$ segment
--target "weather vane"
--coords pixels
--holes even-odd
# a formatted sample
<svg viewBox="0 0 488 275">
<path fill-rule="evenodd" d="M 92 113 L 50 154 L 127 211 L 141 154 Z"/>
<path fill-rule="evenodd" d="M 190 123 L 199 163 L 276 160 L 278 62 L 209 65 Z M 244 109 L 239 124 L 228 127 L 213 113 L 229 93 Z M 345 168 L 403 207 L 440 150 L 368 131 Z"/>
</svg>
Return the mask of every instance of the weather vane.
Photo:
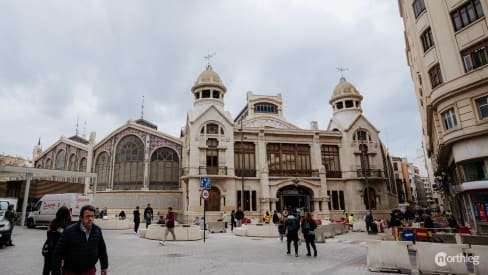
<svg viewBox="0 0 488 275">
<path fill-rule="evenodd" d="M 205 56 L 204 57 L 207 61 L 207 69 L 211 69 L 212 68 L 210 63 L 210 59 L 215 56 L 216 53 L 215 52 L 211 54 L 209 53 Z"/>
<path fill-rule="evenodd" d="M 343 72 L 348 71 L 348 68 L 340 67 L 338 67 L 335 69 L 341 73 L 341 76 L 340 80 L 341 82 L 345 81 L 345 77 L 343 76 Z"/>
</svg>

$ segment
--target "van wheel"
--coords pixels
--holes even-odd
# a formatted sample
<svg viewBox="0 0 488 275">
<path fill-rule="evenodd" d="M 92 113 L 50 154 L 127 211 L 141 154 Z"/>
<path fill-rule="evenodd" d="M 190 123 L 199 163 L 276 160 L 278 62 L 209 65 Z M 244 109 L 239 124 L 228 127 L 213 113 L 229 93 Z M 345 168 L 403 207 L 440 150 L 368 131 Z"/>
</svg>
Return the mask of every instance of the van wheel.
<svg viewBox="0 0 488 275">
<path fill-rule="evenodd" d="M 30 228 L 35 228 L 35 226 L 33 218 L 28 218 L 27 221 L 27 227 Z"/>
</svg>

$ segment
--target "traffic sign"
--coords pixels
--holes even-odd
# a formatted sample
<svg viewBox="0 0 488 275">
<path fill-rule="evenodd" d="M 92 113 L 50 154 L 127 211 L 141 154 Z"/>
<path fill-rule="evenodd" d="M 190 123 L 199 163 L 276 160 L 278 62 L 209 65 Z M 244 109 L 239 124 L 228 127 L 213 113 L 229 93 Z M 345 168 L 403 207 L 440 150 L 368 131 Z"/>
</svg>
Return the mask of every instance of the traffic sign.
<svg viewBox="0 0 488 275">
<path fill-rule="evenodd" d="M 210 195 L 210 194 L 209 190 L 206 189 L 202 190 L 202 191 L 201 195 L 204 200 L 208 200 Z"/>
<path fill-rule="evenodd" d="M 211 182 L 210 178 L 205 177 L 201 177 L 200 180 L 200 187 L 204 189 L 211 189 Z"/>
</svg>

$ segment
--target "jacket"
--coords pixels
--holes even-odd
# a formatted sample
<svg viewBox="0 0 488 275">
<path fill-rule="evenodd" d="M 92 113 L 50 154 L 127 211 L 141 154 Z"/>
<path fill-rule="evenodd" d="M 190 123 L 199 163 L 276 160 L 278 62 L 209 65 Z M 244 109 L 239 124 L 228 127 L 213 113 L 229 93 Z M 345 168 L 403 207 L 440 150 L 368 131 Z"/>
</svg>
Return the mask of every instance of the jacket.
<svg viewBox="0 0 488 275">
<path fill-rule="evenodd" d="M 286 218 L 285 223 L 285 231 L 287 231 L 290 235 L 290 233 L 293 234 L 299 233 L 298 232 L 300 228 L 300 224 L 297 218 L 293 215 L 290 215 Z"/>
<path fill-rule="evenodd" d="M 301 224 L 302 232 L 303 234 L 307 234 L 308 232 L 313 231 L 317 228 L 317 224 L 316 226 L 315 222 L 304 219 Z"/>
<path fill-rule="evenodd" d="M 82 231 L 79 222 L 69 226 L 65 229 L 56 245 L 53 256 L 53 274 L 61 274 L 61 261 L 64 260 L 63 270 L 76 273 L 86 272 L 94 267 L 99 259 L 100 261 L 101 269 L 108 269 L 108 258 L 105 244 L 102 233 L 101 228 L 93 224 L 88 240 L 86 238 L 85 232 Z"/>
</svg>

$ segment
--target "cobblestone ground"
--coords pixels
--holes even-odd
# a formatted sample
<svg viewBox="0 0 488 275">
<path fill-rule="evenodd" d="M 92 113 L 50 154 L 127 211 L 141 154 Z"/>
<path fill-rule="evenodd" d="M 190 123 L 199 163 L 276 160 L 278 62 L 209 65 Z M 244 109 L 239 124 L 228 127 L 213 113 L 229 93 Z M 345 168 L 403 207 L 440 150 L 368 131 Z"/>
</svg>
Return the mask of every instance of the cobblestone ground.
<svg viewBox="0 0 488 275">
<path fill-rule="evenodd" d="M 157 274 L 288 274 L 376 274 L 368 272 L 366 265 L 366 249 L 362 242 L 367 238 L 383 239 L 386 235 L 369 236 L 365 233 L 348 233 L 329 240 L 324 244 L 317 244 L 318 252 L 318 258 L 307 257 L 304 242 L 299 246 L 299 258 L 285 255 L 286 249 L 286 242 L 281 243 L 278 238 L 253 238 L 237 237 L 230 233 L 211 234 L 206 241 L 186 241 L 168 242 L 162 247 L 158 241 L 139 238 L 132 230 L 104 230 L 104 235 L 108 248 L 110 274 L 138 274 L 142 275 Z M 0 274 L 42 274 L 43 257 L 41 255 L 41 247 L 46 237 L 46 229 L 31 229 L 15 227 L 13 239 L 16 246 L 0 249 Z"/>
</svg>

